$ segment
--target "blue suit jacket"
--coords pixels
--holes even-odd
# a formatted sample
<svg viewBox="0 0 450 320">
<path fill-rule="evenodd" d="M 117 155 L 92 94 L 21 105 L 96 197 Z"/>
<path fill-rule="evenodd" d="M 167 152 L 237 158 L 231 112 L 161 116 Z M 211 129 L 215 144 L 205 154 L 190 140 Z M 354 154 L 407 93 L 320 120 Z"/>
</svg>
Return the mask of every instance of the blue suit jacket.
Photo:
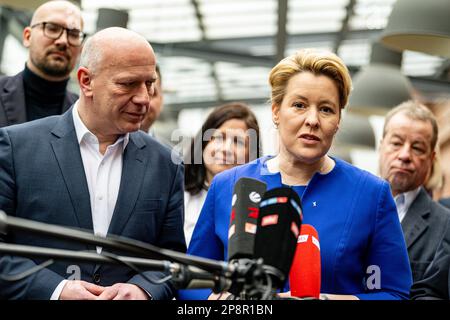
<svg viewBox="0 0 450 320">
<path fill-rule="evenodd" d="M 336 165 L 332 171 L 324 176 L 316 172 L 301 196 L 303 215 L 303 223 L 312 225 L 318 232 L 321 251 L 321 293 L 357 295 L 360 299 L 408 299 L 412 278 L 405 242 L 395 206 L 388 183 L 339 159 L 335 159 Z M 264 157 L 247 164 L 220 173 L 213 179 L 188 249 L 188 254 L 226 261 L 228 249 L 228 228 L 230 219 L 232 194 L 234 185 L 239 178 L 246 177 L 258 179 L 266 183 L 268 190 L 282 186 L 280 173 L 273 174 L 269 172 L 265 163 L 269 157 Z M 210 292 L 204 290 L 184 290 L 178 295 L 184 299 L 205 299 Z"/>
<path fill-rule="evenodd" d="M 70 108 L 63 116 L 54 116 L 18 125 L 0 129 L 0 208 L 10 215 L 59 225 L 93 230 L 89 192 Z M 142 132 L 132 132 L 123 156 L 123 169 L 118 197 L 108 233 L 135 239 L 161 247 L 182 251 L 186 250 L 183 231 L 183 192 L 184 170 L 180 160 L 178 165 L 172 161 L 170 150 Z M 79 265 L 81 269 L 81 280 L 106 285 L 122 282 L 133 283 L 145 289 L 156 299 L 168 299 L 172 297 L 174 289 L 170 282 L 162 285 L 150 284 L 129 268 L 118 266 L 102 266 L 58 261 L 47 268 L 36 273 L 21 281 L 13 282 L 0 282 L 0 298 L 25 299 L 49 299 L 59 282 L 71 275 L 70 265 Z M 9 234 L 3 238 L 6 242 L 74 250 L 95 250 L 95 246 L 89 246 L 21 233 L 22 234 Z M 15 274 L 30 269 L 42 260 L 0 255 L 0 274 L 9 273 Z M 146 274 L 152 278 L 162 278 L 163 273 L 150 271 Z"/>
<path fill-rule="evenodd" d="M 23 123 L 27 121 L 24 87 L 23 80 L 23 71 L 11 77 L 5 76 L 0 78 L 0 127 Z M 63 113 L 69 109 L 74 102 L 78 99 L 77 95 L 66 90 L 62 108 Z"/>
</svg>

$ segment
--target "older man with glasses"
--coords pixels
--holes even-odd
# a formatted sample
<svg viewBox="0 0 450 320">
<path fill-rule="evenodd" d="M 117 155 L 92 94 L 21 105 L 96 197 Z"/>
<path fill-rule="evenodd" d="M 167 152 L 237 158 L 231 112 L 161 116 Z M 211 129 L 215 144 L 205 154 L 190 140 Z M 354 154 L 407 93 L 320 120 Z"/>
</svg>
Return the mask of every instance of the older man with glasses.
<svg viewBox="0 0 450 320">
<path fill-rule="evenodd" d="M 69 1 L 49 1 L 40 6 L 34 13 L 30 25 L 23 30 L 23 45 L 29 49 L 29 56 L 23 71 L 14 76 L 0 78 L 0 127 L 7 126 L 63 113 L 78 99 L 77 95 L 67 90 L 67 84 L 72 71 L 80 54 L 85 35 L 82 31 L 83 25 L 80 9 Z"/>
</svg>

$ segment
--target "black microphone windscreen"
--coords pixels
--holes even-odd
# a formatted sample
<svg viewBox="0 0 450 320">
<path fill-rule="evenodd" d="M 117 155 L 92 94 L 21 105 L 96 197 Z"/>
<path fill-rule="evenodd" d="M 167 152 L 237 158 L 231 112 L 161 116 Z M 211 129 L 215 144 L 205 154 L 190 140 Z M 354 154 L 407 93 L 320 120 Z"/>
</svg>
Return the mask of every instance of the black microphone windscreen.
<svg viewBox="0 0 450 320">
<path fill-rule="evenodd" d="M 260 203 L 257 230 L 254 247 L 254 259 L 263 258 L 264 264 L 271 266 L 278 270 L 283 274 L 285 279 L 289 273 L 295 253 L 297 244 L 297 238 L 300 232 L 302 220 L 302 211 L 300 199 L 298 195 L 292 188 L 282 187 L 267 191 L 264 195 Z"/>
<path fill-rule="evenodd" d="M 257 225 L 259 203 L 267 188 L 266 184 L 258 180 L 249 178 L 240 178 L 236 183 L 234 187 L 232 199 L 232 209 L 228 237 L 228 262 L 234 259 L 247 258 L 252 258 L 254 250 L 254 242 Z"/>
</svg>

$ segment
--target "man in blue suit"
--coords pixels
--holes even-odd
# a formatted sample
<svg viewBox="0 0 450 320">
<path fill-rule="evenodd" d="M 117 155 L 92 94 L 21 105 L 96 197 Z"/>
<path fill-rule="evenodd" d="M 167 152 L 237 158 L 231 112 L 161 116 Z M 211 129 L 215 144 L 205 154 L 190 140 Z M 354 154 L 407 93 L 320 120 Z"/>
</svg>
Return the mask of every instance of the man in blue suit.
<svg viewBox="0 0 450 320">
<path fill-rule="evenodd" d="M 77 76 L 80 87 L 80 98 L 69 111 L 64 114 L 0 129 L 0 209 L 10 215 L 43 222 L 92 230 L 97 236 L 118 235 L 179 251 L 186 251 L 183 230 L 183 167 L 180 161 L 174 161 L 170 151 L 139 129 L 152 97 L 156 78 L 154 53 L 149 43 L 139 35 L 123 28 L 108 28 L 99 32 L 87 41 L 83 49 Z M 171 299 L 175 290 L 170 282 L 158 285 L 144 281 L 143 277 L 127 267 L 92 265 L 88 264 L 78 265 L 81 280 L 68 280 L 74 263 L 59 261 L 21 281 L 11 282 L 0 281 L 0 298 L 23 299 Z M 78 250 L 96 250 L 101 253 L 102 248 L 40 237 L 31 234 L 15 233 L 2 237 L 5 242 Z M 0 274 L 14 275 L 34 267 L 43 261 L 0 254 Z M 154 280 L 159 280 L 167 275 L 160 272 L 146 271 L 146 275 Z"/>
</svg>

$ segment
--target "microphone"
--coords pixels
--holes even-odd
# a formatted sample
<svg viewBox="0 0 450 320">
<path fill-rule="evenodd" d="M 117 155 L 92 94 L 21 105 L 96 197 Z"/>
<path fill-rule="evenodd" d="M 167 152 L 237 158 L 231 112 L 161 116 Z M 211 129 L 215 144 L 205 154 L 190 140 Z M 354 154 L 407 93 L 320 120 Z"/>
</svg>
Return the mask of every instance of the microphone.
<svg viewBox="0 0 450 320">
<path fill-rule="evenodd" d="M 253 256 L 255 236 L 257 228 L 257 223 L 259 208 L 259 203 L 267 188 L 266 184 L 258 180 L 249 178 L 240 178 L 236 183 L 234 187 L 232 199 L 232 208 L 228 236 L 228 261 L 235 269 L 232 285 L 227 290 L 235 296 L 239 295 L 242 299 L 246 299 L 247 288 L 252 287 L 254 280 L 252 276 L 254 268 Z"/>
<path fill-rule="evenodd" d="M 321 286 L 321 267 L 320 246 L 318 234 L 317 230 L 312 226 L 304 223 L 301 227 L 301 233 L 297 241 L 297 246 L 293 263 L 291 268 L 289 277 L 291 293 L 291 296 L 302 298 L 314 298 L 319 299 Z"/>
<path fill-rule="evenodd" d="M 283 187 L 270 190 L 266 192 L 260 203 L 259 217 L 257 223 L 257 232 L 255 237 L 254 258 L 262 258 L 266 272 L 271 275 L 273 283 L 273 288 L 277 289 L 282 288 L 291 267 L 296 248 L 297 240 L 300 230 L 302 219 L 302 211 L 300 199 L 296 192 L 290 188 Z"/>
<path fill-rule="evenodd" d="M 228 239 L 228 261 L 244 258 L 250 259 L 253 257 L 255 236 L 257 227 L 257 223 L 259 208 L 259 203 L 267 188 L 266 184 L 258 180 L 249 178 L 240 178 L 236 183 L 234 187 L 232 199 L 232 209 L 229 228 Z"/>
</svg>

